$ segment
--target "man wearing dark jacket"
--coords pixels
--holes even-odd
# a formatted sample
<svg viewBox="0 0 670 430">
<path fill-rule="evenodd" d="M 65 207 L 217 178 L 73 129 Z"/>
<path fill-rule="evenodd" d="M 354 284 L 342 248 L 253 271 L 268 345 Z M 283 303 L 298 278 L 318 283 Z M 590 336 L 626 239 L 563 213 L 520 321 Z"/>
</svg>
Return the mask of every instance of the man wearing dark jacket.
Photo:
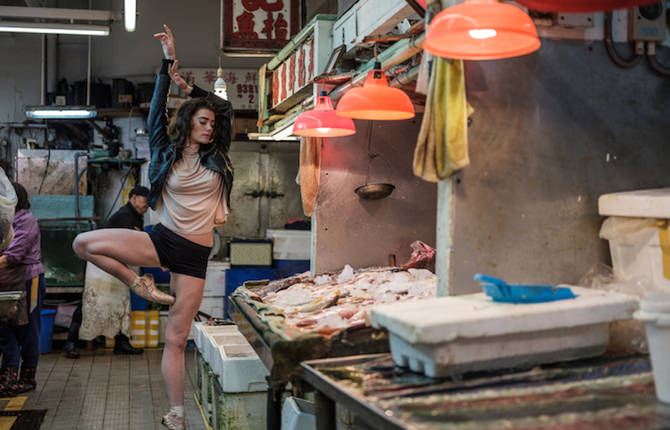
<svg viewBox="0 0 670 430">
<path fill-rule="evenodd" d="M 149 193 L 149 189 L 142 186 L 136 186 L 130 191 L 128 203 L 116 211 L 107 221 L 104 228 L 125 228 L 143 231 L 143 216 L 149 208 L 147 201 L 147 197 Z M 68 339 L 64 345 L 63 350 L 68 358 L 79 358 L 79 353 L 76 346 L 79 335 L 79 330 L 82 319 L 82 309 L 80 304 L 74 312 L 68 335 Z M 121 354 L 141 354 L 144 349 L 132 347 L 127 336 L 120 332 L 115 337 L 114 353 Z"/>
</svg>

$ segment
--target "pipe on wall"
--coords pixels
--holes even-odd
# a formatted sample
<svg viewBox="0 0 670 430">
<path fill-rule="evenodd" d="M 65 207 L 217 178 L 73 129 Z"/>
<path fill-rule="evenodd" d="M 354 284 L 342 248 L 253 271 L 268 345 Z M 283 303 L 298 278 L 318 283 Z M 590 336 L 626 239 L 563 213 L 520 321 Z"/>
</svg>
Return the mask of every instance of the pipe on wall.
<svg viewBox="0 0 670 430">
<path fill-rule="evenodd" d="M 58 35 L 46 35 L 46 96 L 50 93 L 55 93 L 57 89 L 58 52 Z"/>
<path fill-rule="evenodd" d="M 45 104 L 46 84 L 45 86 L 46 80 L 46 65 L 47 61 L 46 48 L 46 36 L 44 33 L 41 37 L 41 62 L 40 85 L 40 104 L 43 105 Z"/>
<path fill-rule="evenodd" d="M 78 162 L 79 158 L 83 156 L 88 157 L 88 153 L 84 151 L 79 151 L 74 153 L 74 187 L 75 213 L 75 217 L 80 217 L 79 194 L 79 180 L 82 174 L 86 171 L 86 167 L 80 174 Z"/>
</svg>

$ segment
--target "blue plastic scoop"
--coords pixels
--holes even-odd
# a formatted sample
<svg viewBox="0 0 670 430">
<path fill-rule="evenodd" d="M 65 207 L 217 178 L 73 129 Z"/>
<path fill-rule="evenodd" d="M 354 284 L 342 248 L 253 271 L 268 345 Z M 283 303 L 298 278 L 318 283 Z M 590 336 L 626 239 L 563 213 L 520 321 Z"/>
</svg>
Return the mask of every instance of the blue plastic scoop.
<svg viewBox="0 0 670 430">
<path fill-rule="evenodd" d="M 562 287 L 546 285 L 515 284 L 508 284 L 504 280 L 479 273 L 474 275 L 474 280 L 480 282 L 485 293 L 495 301 L 511 303 L 536 303 L 570 299 L 577 297 L 569 287 Z"/>
</svg>

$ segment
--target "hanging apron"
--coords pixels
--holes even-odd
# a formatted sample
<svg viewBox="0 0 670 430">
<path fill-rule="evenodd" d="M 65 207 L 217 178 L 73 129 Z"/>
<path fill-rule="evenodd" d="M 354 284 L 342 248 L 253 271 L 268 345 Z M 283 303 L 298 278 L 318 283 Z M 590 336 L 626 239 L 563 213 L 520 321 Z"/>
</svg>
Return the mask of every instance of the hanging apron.
<svg viewBox="0 0 670 430">
<path fill-rule="evenodd" d="M 86 276 L 82 307 L 82 322 L 80 327 L 79 338 L 85 340 L 92 340 L 101 335 L 112 339 L 120 332 L 129 337 L 130 323 L 130 300 L 129 287 L 116 278 L 89 262 L 86 269 Z"/>
</svg>

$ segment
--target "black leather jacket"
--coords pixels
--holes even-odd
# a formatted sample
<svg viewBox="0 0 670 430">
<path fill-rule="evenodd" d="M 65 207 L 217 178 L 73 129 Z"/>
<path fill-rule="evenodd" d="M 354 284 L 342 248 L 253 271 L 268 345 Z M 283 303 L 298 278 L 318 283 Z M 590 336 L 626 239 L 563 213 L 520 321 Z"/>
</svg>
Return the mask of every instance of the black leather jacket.
<svg viewBox="0 0 670 430">
<path fill-rule="evenodd" d="M 147 201 L 150 207 L 155 209 L 170 170 L 174 162 L 182 158 L 181 150 L 177 150 L 167 134 L 167 97 L 171 81 L 168 72 L 169 66 L 173 61 L 164 59 L 161 70 L 157 77 L 147 122 L 149 131 L 151 159 L 149 170 L 149 177 L 151 188 Z M 232 138 L 233 109 L 231 103 L 195 86 L 190 97 L 207 97 L 217 108 L 215 115 L 216 131 L 215 140 L 212 144 L 200 146 L 199 154 L 202 165 L 221 174 L 224 181 L 224 190 L 226 202 L 230 208 L 230 196 L 233 179 L 233 169 L 228 153 Z"/>
</svg>

